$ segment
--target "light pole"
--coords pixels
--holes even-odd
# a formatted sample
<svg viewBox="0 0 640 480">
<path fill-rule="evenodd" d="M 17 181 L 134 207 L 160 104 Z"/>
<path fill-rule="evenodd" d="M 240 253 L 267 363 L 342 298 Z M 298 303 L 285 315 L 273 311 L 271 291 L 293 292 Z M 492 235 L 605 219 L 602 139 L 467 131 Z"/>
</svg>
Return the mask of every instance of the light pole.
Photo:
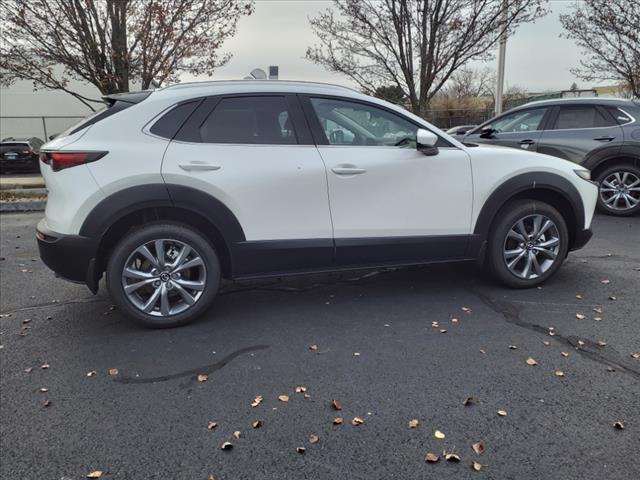
<svg viewBox="0 0 640 480">
<path fill-rule="evenodd" d="M 503 93 L 505 69 L 505 60 L 507 36 L 507 31 L 506 27 L 507 19 L 507 4 L 505 0 L 503 3 L 503 13 L 504 29 L 500 36 L 499 43 L 498 65 L 497 80 L 495 104 L 495 114 L 497 115 L 503 112 Z"/>
</svg>

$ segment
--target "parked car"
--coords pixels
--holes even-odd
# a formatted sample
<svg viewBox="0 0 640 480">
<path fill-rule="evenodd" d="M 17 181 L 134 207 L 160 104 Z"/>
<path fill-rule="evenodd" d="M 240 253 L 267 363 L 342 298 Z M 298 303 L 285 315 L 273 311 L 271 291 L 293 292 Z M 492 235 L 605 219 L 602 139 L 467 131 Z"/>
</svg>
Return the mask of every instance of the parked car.
<svg viewBox="0 0 640 480">
<path fill-rule="evenodd" d="M 206 310 L 214 299 L 222 278 L 241 279 L 380 266 L 466 260 L 480 261 L 505 285 L 517 288 L 538 286 L 557 271 L 569 251 L 582 247 L 591 237 L 590 227 L 598 190 L 587 170 L 561 159 L 508 149 L 468 147 L 402 108 L 344 87 L 303 82 L 271 81 L 230 81 L 174 85 L 154 91 L 108 96 L 110 107 L 57 137 L 42 147 L 41 168 L 49 193 L 45 217 L 36 227 L 41 259 L 61 277 L 85 283 L 95 293 L 104 272 L 111 297 L 122 313 L 145 326 L 168 327 L 188 323 Z"/>
<path fill-rule="evenodd" d="M 577 98 L 532 102 L 511 110 L 486 122 L 464 136 L 464 141 L 502 145 L 555 156 L 580 164 L 591 171 L 592 178 L 600 185 L 598 206 L 602 211 L 612 215 L 626 216 L 640 212 L 640 104 L 636 101 L 608 98 Z"/>
<path fill-rule="evenodd" d="M 39 156 L 40 148 L 44 142 L 38 138 L 34 137 L 28 138 L 19 138 L 9 137 L 2 140 L 0 144 L 0 173 L 23 172 L 27 172 L 31 173 L 39 171 Z"/>
<path fill-rule="evenodd" d="M 459 136 L 463 136 L 468 132 L 473 129 L 477 127 L 479 125 L 462 125 L 460 126 L 456 126 L 451 128 L 446 131 L 449 135 Z"/>
</svg>

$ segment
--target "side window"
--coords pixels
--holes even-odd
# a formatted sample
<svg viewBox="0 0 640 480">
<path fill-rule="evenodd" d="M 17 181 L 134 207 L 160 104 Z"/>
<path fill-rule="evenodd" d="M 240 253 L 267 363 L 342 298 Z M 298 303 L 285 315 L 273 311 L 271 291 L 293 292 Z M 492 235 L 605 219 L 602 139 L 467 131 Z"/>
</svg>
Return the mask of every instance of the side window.
<svg viewBox="0 0 640 480">
<path fill-rule="evenodd" d="M 595 106 L 587 105 L 577 105 L 573 106 L 561 106 L 557 117 L 553 127 L 555 129 L 579 129 L 601 127 L 615 125 L 611 119 L 605 117 Z"/>
<path fill-rule="evenodd" d="M 166 113 L 150 128 L 150 132 L 154 134 L 165 138 L 172 139 L 185 121 L 191 114 L 199 103 L 200 100 L 177 105 Z"/>
<path fill-rule="evenodd" d="M 311 103 L 318 118 L 328 141 L 332 145 L 338 145 L 359 146 L 363 145 L 374 146 L 381 146 L 416 147 L 417 126 L 399 116 L 382 109 L 359 103 L 335 99 L 311 98 Z"/>
<path fill-rule="evenodd" d="M 546 112 L 547 108 L 535 108 L 533 109 L 522 110 L 508 114 L 507 114 L 491 124 L 491 127 L 499 133 L 513 133 L 534 131 L 540 129 L 542 120 Z"/>
<path fill-rule="evenodd" d="M 623 125 L 632 121 L 632 118 L 627 114 L 618 108 L 611 106 L 607 106 L 606 108 L 619 125 Z"/>
<path fill-rule="evenodd" d="M 284 97 L 265 97 L 250 96 L 246 97 L 223 98 L 200 127 L 200 134 L 202 142 L 211 143 L 261 144 L 297 144 L 297 139 L 288 108 Z"/>
</svg>

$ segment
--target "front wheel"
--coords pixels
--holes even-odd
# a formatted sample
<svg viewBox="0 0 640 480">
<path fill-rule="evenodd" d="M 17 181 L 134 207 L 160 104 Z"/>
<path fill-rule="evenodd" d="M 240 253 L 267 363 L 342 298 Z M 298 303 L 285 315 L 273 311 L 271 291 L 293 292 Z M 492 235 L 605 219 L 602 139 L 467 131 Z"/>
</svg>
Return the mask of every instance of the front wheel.
<svg viewBox="0 0 640 480">
<path fill-rule="evenodd" d="M 204 312 L 214 299 L 220 283 L 220 266 L 215 250 L 201 234 L 183 225 L 165 223 L 148 225 L 132 232 L 116 245 L 108 262 L 106 276 L 108 288 L 112 298 L 122 312 L 132 320 L 147 327 L 165 328 L 183 325 L 191 322 Z"/>
<path fill-rule="evenodd" d="M 561 214 L 549 204 L 531 200 L 519 200 L 508 204 L 499 211 L 496 223 L 493 227 L 489 236 L 488 255 L 488 265 L 493 274 L 501 283 L 514 288 L 527 288 L 539 285 L 552 276 L 560 267 L 568 252 L 569 238 L 567 226 Z"/>
<path fill-rule="evenodd" d="M 611 167 L 599 174 L 596 180 L 599 184 L 598 208 L 602 211 L 611 215 L 620 216 L 627 216 L 632 215 L 640 211 L 640 169 L 632 165 L 620 164 Z"/>
</svg>

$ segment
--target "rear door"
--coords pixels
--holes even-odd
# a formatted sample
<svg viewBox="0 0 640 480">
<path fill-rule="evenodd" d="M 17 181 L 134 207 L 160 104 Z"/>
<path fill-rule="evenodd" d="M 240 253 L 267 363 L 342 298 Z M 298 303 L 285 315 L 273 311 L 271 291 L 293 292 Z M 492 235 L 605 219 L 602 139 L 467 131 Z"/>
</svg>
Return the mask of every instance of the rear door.
<svg viewBox="0 0 640 480">
<path fill-rule="evenodd" d="M 533 107 L 535 108 L 522 109 L 512 112 L 508 112 L 502 116 L 492 121 L 490 125 L 484 125 L 483 129 L 489 126 L 495 131 L 486 137 L 481 135 L 479 131 L 474 131 L 474 133 L 466 136 L 464 141 L 469 141 L 510 147 L 522 149 L 530 151 L 536 151 L 538 147 L 538 142 L 542 133 L 542 125 L 544 124 L 549 108 L 547 107 Z"/>
<path fill-rule="evenodd" d="M 234 265 L 236 276 L 330 266 L 333 254 L 332 228 L 327 197 L 327 181 L 323 162 L 311 138 L 296 96 L 259 94 L 212 97 L 204 100 L 183 126 L 168 147 L 163 160 L 162 174 L 171 191 L 171 185 L 183 185 L 203 191 L 224 204 L 237 217 L 247 241 L 233 246 L 242 262 Z"/>
<path fill-rule="evenodd" d="M 623 134 L 622 129 L 610 113 L 600 105 L 572 103 L 555 107 L 553 114 L 547 127 L 542 134 L 538 151 L 545 154 L 551 155 L 578 163 L 582 163 L 588 157 L 593 160 L 614 155 L 618 152 L 623 141 Z"/>
</svg>

